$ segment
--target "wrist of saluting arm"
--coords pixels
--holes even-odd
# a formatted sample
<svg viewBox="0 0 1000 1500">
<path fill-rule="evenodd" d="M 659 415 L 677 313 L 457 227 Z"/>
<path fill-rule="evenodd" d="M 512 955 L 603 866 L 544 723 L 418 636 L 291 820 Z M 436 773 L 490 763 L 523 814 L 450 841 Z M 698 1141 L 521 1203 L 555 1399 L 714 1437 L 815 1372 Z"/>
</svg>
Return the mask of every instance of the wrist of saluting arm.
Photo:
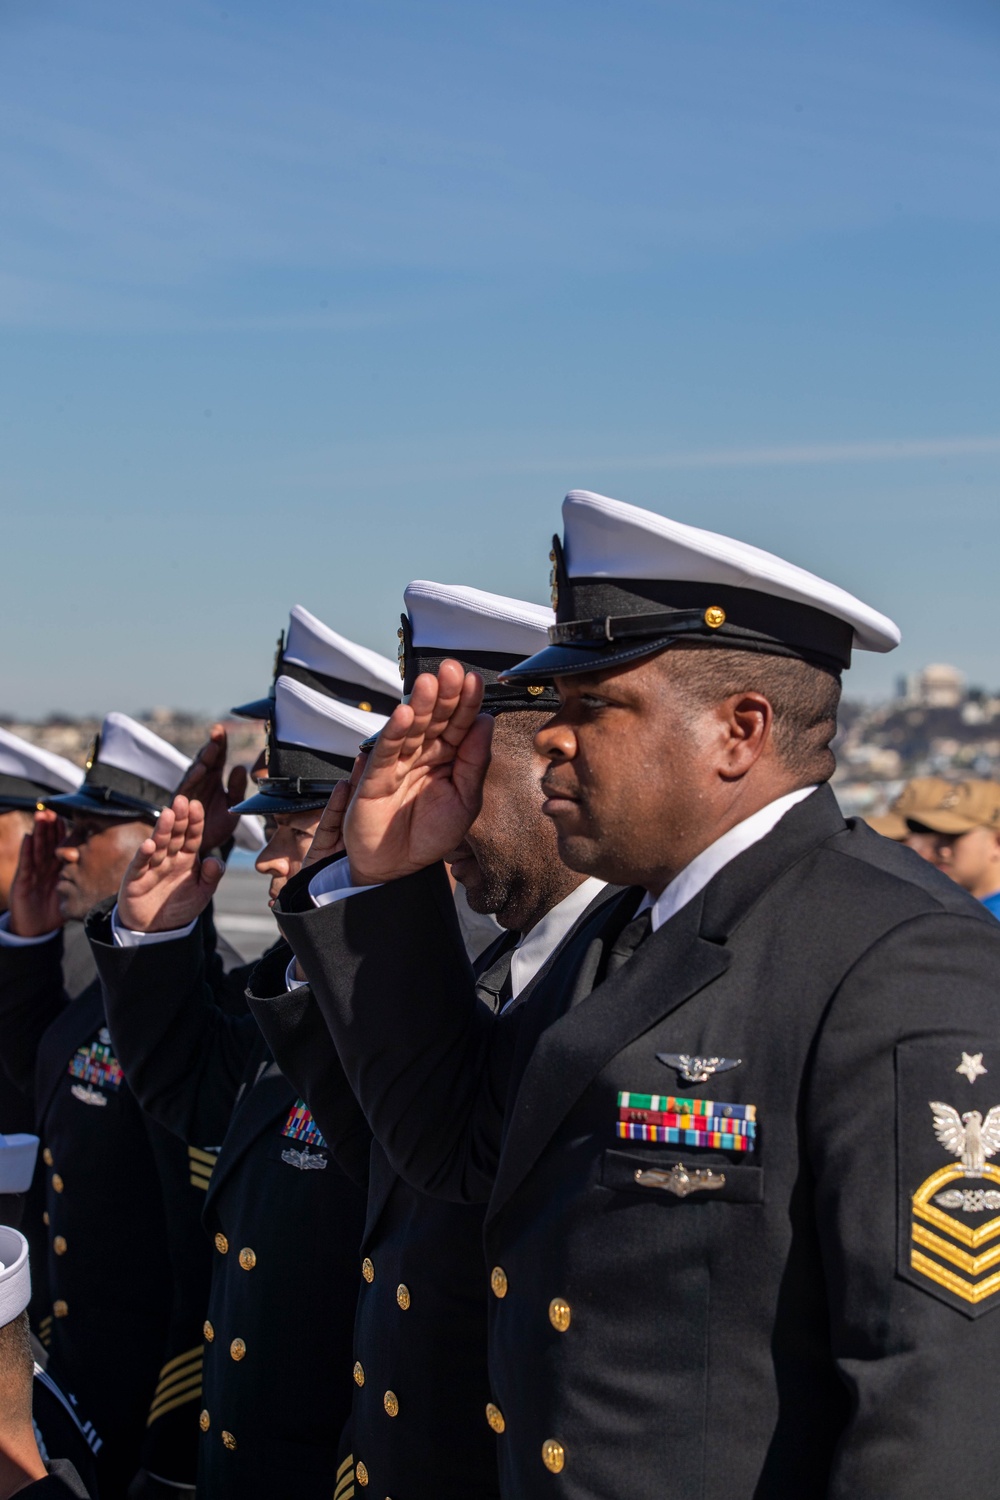
<svg viewBox="0 0 1000 1500">
<path fill-rule="evenodd" d="M 0 915 L 0 946 L 15 947 L 22 947 L 39 945 L 47 942 L 58 935 L 61 929 L 57 928 L 43 934 L 29 937 L 16 934 L 10 930 L 10 911 Z"/>
<path fill-rule="evenodd" d="M 120 924 L 117 903 L 111 914 L 111 926 L 114 945 L 119 948 L 133 948 L 182 939 L 193 932 L 197 924 L 197 917 L 184 927 L 163 931 L 145 932 L 128 929 Z"/>
<path fill-rule="evenodd" d="M 348 857 L 344 857 L 324 866 L 309 883 L 308 891 L 314 905 L 320 907 L 359 893 L 376 888 L 372 885 L 354 886 Z"/>
</svg>

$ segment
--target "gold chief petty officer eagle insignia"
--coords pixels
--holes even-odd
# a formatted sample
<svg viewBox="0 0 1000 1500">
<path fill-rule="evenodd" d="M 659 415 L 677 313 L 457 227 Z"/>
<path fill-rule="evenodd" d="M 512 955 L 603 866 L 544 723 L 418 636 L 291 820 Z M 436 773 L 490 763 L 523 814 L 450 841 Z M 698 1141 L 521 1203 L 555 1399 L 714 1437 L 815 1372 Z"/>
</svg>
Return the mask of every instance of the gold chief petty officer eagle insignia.
<svg viewBox="0 0 1000 1500">
<path fill-rule="evenodd" d="M 1000 1106 L 962 1111 L 947 1103 L 935 1100 L 929 1102 L 934 1133 L 941 1146 L 956 1159 L 930 1174 L 912 1196 L 910 1267 L 972 1311 L 1000 1291 L 1000 1168 L 988 1161 L 1000 1151 Z M 987 1071 L 982 1064 L 982 1054 L 964 1055 L 956 1071 L 964 1075 L 970 1084 Z"/>
</svg>

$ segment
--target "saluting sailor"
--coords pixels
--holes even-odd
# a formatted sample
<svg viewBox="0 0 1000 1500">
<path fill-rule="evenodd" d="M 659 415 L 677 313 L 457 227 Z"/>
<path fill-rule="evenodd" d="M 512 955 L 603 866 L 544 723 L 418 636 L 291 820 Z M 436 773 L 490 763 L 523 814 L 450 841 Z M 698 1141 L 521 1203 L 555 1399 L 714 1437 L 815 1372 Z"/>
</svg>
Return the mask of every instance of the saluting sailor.
<svg viewBox="0 0 1000 1500">
<path fill-rule="evenodd" d="M 502 1430 L 502 1416 L 491 1407 L 492 1422 L 483 1421 L 490 1397 L 486 1355 L 488 1289 L 482 1245 L 482 1208 L 433 1199 L 411 1187 L 394 1172 L 380 1146 L 372 1147 L 366 1227 L 355 1272 L 360 1295 L 354 1336 L 352 1450 L 338 1476 L 337 1500 L 358 1489 L 415 1500 L 485 1500 L 498 1493 L 497 1436 Z M 545 643 L 552 610 L 467 587 L 415 580 L 405 589 L 400 658 L 406 696 L 421 672 L 434 672 L 448 655 L 485 678 L 483 709 L 494 720 L 493 759 L 483 787 L 483 804 L 473 825 L 447 859 L 474 912 L 494 915 L 506 931 L 473 964 L 479 1001 L 493 1010 L 524 1001 L 539 972 L 578 921 L 609 895 L 602 881 L 586 879 L 565 867 L 558 858 L 554 830 L 542 814 L 536 784 L 543 765 L 532 749 L 533 736 L 558 704 L 552 690 L 499 684 L 499 673 Z M 346 1085 L 322 1017 L 310 995 L 281 993 L 292 979 L 274 956 L 259 965 L 250 979 L 251 1005 L 280 1065 L 304 1093 L 321 1128 L 327 1111 L 335 1112 Z M 335 830 L 324 827 L 315 838 L 309 860 L 315 860 Z M 399 933 L 387 931 L 384 942 L 400 942 Z"/>
<path fill-rule="evenodd" d="M 121 1498 L 140 1465 L 143 1471 L 136 1496 L 189 1491 L 194 1482 L 201 1375 L 201 1331 L 211 1262 L 199 1219 L 204 1196 L 192 1187 L 188 1151 L 142 1111 L 125 1080 L 108 1031 L 100 982 L 95 978 L 74 1000 L 67 992 L 62 968 L 64 923 L 80 923 L 95 904 L 114 896 L 129 861 L 191 765 L 188 757 L 124 713 L 107 714 L 79 790 L 47 797 L 24 844 L 7 915 L 0 919 L 0 1047 L 7 1070 L 23 1090 L 32 1094 L 45 1171 L 50 1311 L 40 1331 L 51 1349 L 52 1369 L 97 1425 L 104 1442 L 97 1459 L 102 1497 Z"/>
<path fill-rule="evenodd" d="M 73 763 L 0 727 L 0 915 L 8 911 L 10 892 L 25 836 L 32 832 L 35 813 L 44 798 L 77 790 L 85 773 Z M 47 1282 L 47 1231 L 43 1222 L 45 1190 L 40 1158 L 34 1180 L 22 1203 L 21 1216 L 15 1226 L 25 1234 L 31 1247 L 32 1263 L 30 1317 L 37 1330 L 43 1321 L 51 1326 L 51 1302 Z M 72 924 L 64 930 L 63 986 L 72 999 L 93 980 L 96 972 L 81 924 Z M 32 1098 L 15 1085 L 0 1059 L 0 1134 L 33 1131 L 35 1114 Z"/>
<path fill-rule="evenodd" d="M 495 1019 L 482 1009 L 442 914 L 443 857 L 474 818 L 488 757 L 489 723 L 477 716 L 482 685 L 455 663 L 421 678 L 380 736 L 346 817 L 347 880 L 358 893 L 316 908 L 308 869 L 281 894 L 278 916 L 331 1026 L 345 1070 L 392 1162 L 414 1182 L 444 1196 L 488 1199 L 485 1238 L 491 1280 L 490 1363 L 504 1497 L 661 1500 L 664 1485 L 727 1500 L 937 1496 L 989 1492 L 1000 1460 L 993 1368 L 1000 1354 L 1000 1283 L 989 1247 L 998 1230 L 994 1123 L 1000 930 L 982 907 L 924 863 L 841 814 L 828 787 L 841 675 L 855 648 L 889 651 L 899 640 L 894 624 L 841 589 L 763 551 L 584 491 L 564 503 L 565 540 L 554 548 L 557 615 L 551 645 L 503 678 L 534 685 L 555 681 L 563 706 L 535 740 L 549 764 L 541 785 L 565 863 L 632 889 L 579 930 L 525 1005 Z"/>
<path fill-rule="evenodd" d="M 109 1026 L 126 1076 L 153 1117 L 192 1144 L 221 1141 L 204 1204 L 204 1220 L 213 1244 L 211 1296 L 204 1328 L 204 1390 L 200 1405 L 199 1491 L 216 1500 L 251 1500 L 294 1492 L 298 1500 L 331 1500 L 353 1388 L 350 1359 L 370 1136 L 359 1108 L 343 1081 L 328 1139 L 274 1061 L 251 1015 L 228 1016 L 218 1004 L 208 906 L 223 869 L 216 860 L 202 860 L 201 805 L 178 797 L 126 874 L 115 912 L 96 918 L 87 927 L 107 993 Z M 338 636 L 337 682 L 353 705 L 280 671 L 271 702 L 266 771 L 253 795 L 231 813 L 263 816 L 268 843 L 256 860 L 273 904 L 284 882 L 299 868 L 332 787 L 351 772 L 360 742 L 383 726 L 386 717 L 360 705 L 371 693 L 371 652 Z M 292 955 L 281 939 L 272 950 L 283 974 Z M 230 972 L 225 984 L 245 986 L 252 964 Z"/>
</svg>

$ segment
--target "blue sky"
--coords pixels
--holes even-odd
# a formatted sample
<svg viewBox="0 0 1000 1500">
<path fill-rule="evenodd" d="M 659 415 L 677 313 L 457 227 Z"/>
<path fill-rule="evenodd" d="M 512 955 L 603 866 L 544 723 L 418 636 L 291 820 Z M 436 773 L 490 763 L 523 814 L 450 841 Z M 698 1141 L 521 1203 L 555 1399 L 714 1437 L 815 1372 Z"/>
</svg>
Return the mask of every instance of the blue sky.
<svg viewBox="0 0 1000 1500">
<path fill-rule="evenodd" d="M 873 695 L 928 660 L 950 660 L 987 685 L 1000 686 L 997 571 L 1000 464 L 997 357 L 1000 322 L 1000 13 L 992 1 L 647 0 L 441 3 L 437 0 L 88 1 L 0 0 L 0 490 L 6 547 L 0 614 L 7 644 L 0 710 L 28 715 L 171 704 L 215 711 L 261 690 L 288 607 L 300 601 L 336 628 L 392 656 L 401 590 L 410 576 L 430 577 L 545 600 L 548 545 L 566 489 L 586 486 L 770 548 L 845 585 L 901 621 L 905 644 L 891 658 L 860 658 L 851 689 Z"/>
</svg>

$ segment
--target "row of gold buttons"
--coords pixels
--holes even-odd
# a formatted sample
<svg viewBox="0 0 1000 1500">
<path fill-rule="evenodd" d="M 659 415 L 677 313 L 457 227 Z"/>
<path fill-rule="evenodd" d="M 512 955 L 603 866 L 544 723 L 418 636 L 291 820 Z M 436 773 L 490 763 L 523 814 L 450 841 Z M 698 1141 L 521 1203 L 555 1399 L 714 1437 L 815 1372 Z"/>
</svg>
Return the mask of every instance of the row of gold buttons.
<svg viewBox="0 0 1000 1500">
<path fill-rule="evenodd" d="M 243 1247 L 239 1252 L 238 1260 L 241 1268 L 247 1271 L 251 1270 L 256 1266 L 257 1258 L 254 1250 L 250 1247 Z M 226 1255 L 230 1249 L 228 1239 L 221 1231 L 214 1236 L 215 1247 L 220 1254 Z"/>
<path fill-rule="evenodd" d="M 234 1361 L 240 1361 L 245 1357 L 247 1350 L 246 1343 L 238 1337 L 232 1340 L 230 1346 L 230 1354 Z M 214 1343 L 215 1335 L 214 1327 L 209 1320 L 205 1320 L 203 1327 L 203 1333 L 206 1343 Z"/>
<path fill-rule="evenodd" d="M 572 1310 L 567 1300 L 561 1297 L 553 1297 L 548 1305 L 548 1316 L 551 1324 L 556 1331 L 563 1333 L 569 1329 L 572 1318 Z M 564 1446 L 556 1439 L 548 1439 L 543 1443 L 541 1455 L 543 1464 L 553 1473 L 561 1472 L 565 1465 L 566 1457 Z M 509 1292 L 509 1279 L 502 1266 L 493 1266 L 490 1275 L 490 1284 L 493 1295 L 501 1301 Z M 502 1412 L 492 1401 L 486 1405 L 486 1418 L 491 1430 L 499 1435 L 505 1432 L 506 1424 Z"/>
<path fill-rule="evenodd" d="M 233 1434 L 227 1430 L 223 1429 L 220 1434 L 223 1445 L 228 1451 L 234 1451 L 238 1445 Z M 207 1409 L 203 1409 L 200 1414 L 199 1419 L 199 1426 L 202 1432 L 208 1432 L 211 1424 L 210 1414 Z"/>
</svg>

